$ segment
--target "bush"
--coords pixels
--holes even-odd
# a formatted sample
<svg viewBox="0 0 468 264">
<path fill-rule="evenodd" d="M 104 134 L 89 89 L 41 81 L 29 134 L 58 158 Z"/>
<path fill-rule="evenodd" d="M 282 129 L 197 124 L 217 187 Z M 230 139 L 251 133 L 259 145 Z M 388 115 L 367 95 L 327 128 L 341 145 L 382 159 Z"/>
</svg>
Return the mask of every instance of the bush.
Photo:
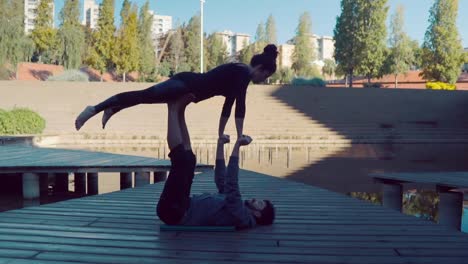
<svg viewBox="0 0 468 264">
<path fill-rule="evenodd" d="M 0 134 L 6 135 L 29 134 L 40 134 L 45 128 L 46 123 L 44 119 L 40 115 L 33 111 L 26 108 L 16 108 L 10 111 L 7 111 L 0 109 Z"/>
<path fill-rule="evenodd" d="M 319 78 L 315 78 L 309 79 L 298 77 L 299 78 L 294 78 L 291 83 L 292 85 L 301 86 L 307 86 L 320 87 L 324 87 L 326 86 L 326 82 L 323 79 Z"/>
<path fill-rule="evenodd" d="M 384 86 L 380 83 L 363 83 L 363 87 L 366 88 L 381 88 Z"/>
<path fill-rule="evenodd" d="M 427 89 L 436 90 L 456 90 L 456 85 L 454 84 L 450 84 L 442 82 L 428 82 L 426 83 L 426 87 Z"/>
<path fill-rule="evenodd" d="M 83 82 L 89 82 L 89 78 L 88 74 L 85 73 L 78 70 L 67 70 L 62 73 L 62 74 L 55 76 L 51 76 L 46 80 L 49 81 L 64 81 Z"/>
<path fill-rule="evenodd" d="M 8 67 L 0 66 L 0 80 L 10 80 L 14 73 L 7 68 Z"/>
</svg>

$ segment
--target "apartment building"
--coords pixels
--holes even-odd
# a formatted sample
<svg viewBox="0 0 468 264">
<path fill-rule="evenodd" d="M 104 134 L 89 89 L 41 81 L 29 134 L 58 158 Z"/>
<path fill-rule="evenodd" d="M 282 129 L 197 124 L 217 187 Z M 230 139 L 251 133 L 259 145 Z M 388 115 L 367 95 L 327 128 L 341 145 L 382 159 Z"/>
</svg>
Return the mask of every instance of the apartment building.
<svg viewBox="0 0 468 264">
<path fill-rule="evenodd" d="M 82 20 L 82 24 L 87 26 L 91 28 L 91 29 L 95 29 L 97 26 L 98 21 L 99 17 L 99 8 L 100 8 L 99 4 L 97 4 L 95 0 L 83 0 L 83 11 L 82 16 L 83 16 Z"/>
<path fill-rule="evenodd" d="M 172 16 L 167 16 L 155 14 L 155 12 L 151 10 L 149 11 L 148 11 L 153 18 L 152 29 L 152 31 L 153 39 L 158 37 L 166 33 L 172 29 Z"/>
<path fill-rule="evenodd" d="M 35 22 L 37 15 L 37 11 L 40 1 L 41 0 L 24 0 L 24 16 L 25 32 L 26 34 L 30 34 L 33 30 L 35 26 Z M 52 28 L 54 26 L 55 12 L 55 7 L 54 2 L 53 0 L 50 4 L 52 8 L 52 17 L 51 24 Z"/>
<path fill-rule="evenodd" d="M 220 36 L 223 42 L 227 49 L 228 58 L 229 57 L 233 57 L 237 55 L 240 50 L 241 50 L 250 44 L 250 35 L 242 33 L 235 33 L 231 31 L 226 30 L 222 32 L 216 32 L 215 35 Z"/>
<path fill-rule="evenodd" d="M 324 65 L 324 60 L 329 59 L 334 60 L 334 41 L 332 37 L 326 36 L 319 36 L 314 34 L 310 37 L 310 41 L 312 42 L 314 47 L 315 61 L 312 62 L 320 68 Z M 292 63 L 292 55 L 294 51 L 295 44 L 294 39 L 290 39 L 286 44 L 280 45 L 279 49 L 280 53 L 280 59 L 279 61 L 280 67 L 291 67 Z"/>
</svg>

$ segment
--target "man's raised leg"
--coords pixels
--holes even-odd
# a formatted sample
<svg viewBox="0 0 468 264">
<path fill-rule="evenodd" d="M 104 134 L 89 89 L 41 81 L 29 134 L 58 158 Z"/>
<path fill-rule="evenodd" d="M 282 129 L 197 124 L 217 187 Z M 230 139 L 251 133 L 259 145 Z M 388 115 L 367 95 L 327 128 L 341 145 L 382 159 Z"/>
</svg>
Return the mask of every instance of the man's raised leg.
<svg viewBox="0 0 468 264">
<path fill-rule="evenodd" d="M 186 167 L 190 167 L 191 160 L 185 149 L 179 119 L 181 106 L 185 106 L 193 100 L 184 96 L 181 99 L 168 103 L 168 132 L 167 139 L 170 150 L 169 156 L 171 160 L 171 168 L 157 207 L 157 213 L 161 220 L 167 224 L 178 224 L 184 215 L 189 206 L 190 200 L 190 189 L 193 172 L 188 171 Z"/>
</svg>

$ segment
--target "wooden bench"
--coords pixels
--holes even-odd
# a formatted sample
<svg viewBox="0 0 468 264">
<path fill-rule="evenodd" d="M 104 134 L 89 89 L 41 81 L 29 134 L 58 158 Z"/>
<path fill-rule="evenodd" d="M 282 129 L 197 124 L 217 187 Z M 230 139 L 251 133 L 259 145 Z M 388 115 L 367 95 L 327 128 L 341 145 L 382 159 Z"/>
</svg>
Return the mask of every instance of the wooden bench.
<svg viewBox="0 0 468 264">
<path fill-rule="evenodd" d="M 404 173 L 378 173 L 370 174 L 375 180 L 383 185 L 383 205 L 394 210 L 402 211 L 402 202 L 403 184 L 408 183 L 421 183 L 434 185 L 439 194 L 439 223 L 456 229 L 461 231 L 461 226 L 463 210 L 464 191 L 460 189 L 468 189 L 468 172 L 435 172 L 426 173 L 406 172 Z"/>
<path fill-rule="evenodd" d="M 135 174 L 135 186 L 140 186 L 150 183 L 151 172 L 154 174 L 154 182 L 162 181 L 166 179 L 167 173 L 170 169 L 170 161 L 138 156 L 114 154 L 98 152 L 50 148 L 40 148 L 24 146 L 2 146 L 0 149 L 0 176 L 7 174 L 20 175 L 22 178 L 23 199 L 35 199 L 40 197 L 41 190 L 47 189 L 48 174 L 53 174 L 55 177 L 55 186 L 58 191 L 63 192 L 68 191 L 69 174 L 74 174 L 75 186 L 75 192 L 82 194 L 86 193 L 91 195 L 98 194 L 98 173 L 103 172 L 115 172 L 120 173 L 120 188 L 125 189 L 133 186 L 133 174 Z M 213 166 L 198 164 L 197 171 L 211 170 Z"/>
</svg>

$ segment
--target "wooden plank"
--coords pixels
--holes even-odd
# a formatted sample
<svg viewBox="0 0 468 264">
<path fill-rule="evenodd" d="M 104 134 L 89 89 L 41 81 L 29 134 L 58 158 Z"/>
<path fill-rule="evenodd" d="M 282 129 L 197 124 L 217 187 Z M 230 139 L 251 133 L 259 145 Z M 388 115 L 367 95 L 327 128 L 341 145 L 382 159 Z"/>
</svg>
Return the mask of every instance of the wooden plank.
<svg viewBox="0 0 468 264">
<path fill-rule="evenodd" d="M 406 173 L 403 172 L 399 173 L 378 173 L 370 174 L 370 176 L 377 179 L 386 180 L 392 180 L 404 182 L 424 183 L 433 184 L 441 186 L 453 187 L 464 188 L 468 188 L 468 172 L 440 172 L 434 173 Z"/>
<path fill-rule="evenodd" d="M 163 188 L 163 184 L 148 185 L 138 188 L 40 206 L 0 213 L 0 250 L 32 250 L 39 253 L 30 257 L 15 257 L 16 260 L 60 261 L 92 263 L 224 263 L 241 263 L 245 262 L 260 263 L 459 263 L 468 245 L 468 235 L 450 230 L 434 223 L 388 210 L 383 207 L 317 188 L 283 180 L 276 179 L 248 171 L 241 171 L 240 183 L 243 196 L 270 197 L 277 208 L 277 218 L 275 225 L 234 232 L 159 232 L 161 222 L 155 215 L 157 200 Z M 196 194 L 205 191 L 216 192 L 211 172 L 195 178 L 192 193 Z"/>
</svg>

